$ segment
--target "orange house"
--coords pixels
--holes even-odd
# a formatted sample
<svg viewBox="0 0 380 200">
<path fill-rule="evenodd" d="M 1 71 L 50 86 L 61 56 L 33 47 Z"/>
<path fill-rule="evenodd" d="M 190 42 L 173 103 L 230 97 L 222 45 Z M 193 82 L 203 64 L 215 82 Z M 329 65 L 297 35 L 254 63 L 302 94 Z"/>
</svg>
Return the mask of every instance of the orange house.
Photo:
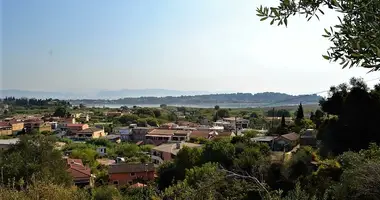
<svg viewBox="0 0 380 200">
<path fill-rule="evenodd" d="M 127 184 L 131 185 L 135 182 L 141 181 L 142 180 L 147 181 L 154 180 L 155 175 L 155 171 L 154 166 L 152 163 L 147 164 L 137 163 L 139 164 L 125 163 L 117 163 L 119 164 L 110 165 L 108 170 L 109 174 L 109 180 L 110 184 L 119 185 L 127 185 Z"/>
</svg>

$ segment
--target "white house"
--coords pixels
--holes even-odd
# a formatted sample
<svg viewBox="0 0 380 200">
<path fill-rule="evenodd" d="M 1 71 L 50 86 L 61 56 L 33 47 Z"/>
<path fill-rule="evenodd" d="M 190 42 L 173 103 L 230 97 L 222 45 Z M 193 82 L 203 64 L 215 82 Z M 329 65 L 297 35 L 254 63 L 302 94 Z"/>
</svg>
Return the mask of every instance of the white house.
<svg viewBox="0 0 380 200">
<path fill-rule="evenodd" d="M 123 141 L 128 141 L 132 138 L 130 138 L 131 133 L 131 129 L 128 127 L 121 127 L 118 130 L 119 135 L 120 133 L 120 139 Z"/>
<path fill-rule="evenodd" d="M 98 147 L 96 151 L 97 151 L 97 152 L 100 156 L 104 156 L 107 155 L 106 151 L 106 147 Z"/>
</svg>

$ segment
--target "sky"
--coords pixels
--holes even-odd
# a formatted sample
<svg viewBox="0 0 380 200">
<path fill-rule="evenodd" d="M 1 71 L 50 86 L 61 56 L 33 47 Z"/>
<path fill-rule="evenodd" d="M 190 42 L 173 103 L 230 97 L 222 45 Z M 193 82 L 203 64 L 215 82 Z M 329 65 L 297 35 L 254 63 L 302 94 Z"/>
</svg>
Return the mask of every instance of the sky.
<svg viewBox="0 0 380 200">
<path fill-rule="evenodd" d="M 46 91 L 76 91 L 134 89 L 156 88 L 192 91 L 206 91 L 213 92 L 226 91 L 255 93 L 268 91 L 295 94 L 306 94 L 326 90 L 331 86 L 347 81 L 354 76 L 369 80 L 380 77 L 378 72 L 367 74 L 368 70 L 360 68 L 343 69 L 336 63 L 330 63 L 322 58 L 330 44 L 327 39 L 322 37 L 323 29 L 335 24 L 337 20 L 336 14 L 327 12 L 320 21 L 313 19 L 308 23 L 304 17 L 295 16 L 289 20 L 288 27 L 269 26 L 269 21 L 262 22 L 256 15 L 256 8 L 261 5 L 276 5 L 278 0 L 146 0 L 142 1 L 126 0 L 109 1 L 105 0 L 1 0 L 1 88 Z"/>
</svg>

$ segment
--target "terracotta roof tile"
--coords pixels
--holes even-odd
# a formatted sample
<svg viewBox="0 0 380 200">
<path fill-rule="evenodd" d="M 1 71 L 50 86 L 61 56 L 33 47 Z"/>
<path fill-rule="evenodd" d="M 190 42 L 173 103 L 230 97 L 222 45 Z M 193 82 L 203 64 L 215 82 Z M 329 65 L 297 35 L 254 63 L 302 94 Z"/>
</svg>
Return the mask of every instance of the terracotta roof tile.
<svg viewBox="0 0 380 200">
<path fill-rule="evenodd" d="M 280 136 L 286 139 L 291 141 L 295 141 L 299 139 L 300 135 L 299 137 L 299 134 L 295 133 L 290 133 L 286 134 Z"/>
<path fill-rule="evenodd" d="M 145 164 L 137 163 L 139 164 L 125 163 L 123 163 L 119 164 L 109 165 L 109 174 L 122 173 L 132 173 L 149 171 L 153 171 L 155 170 L 154 165 L 153 163 Z"/>
</svg>

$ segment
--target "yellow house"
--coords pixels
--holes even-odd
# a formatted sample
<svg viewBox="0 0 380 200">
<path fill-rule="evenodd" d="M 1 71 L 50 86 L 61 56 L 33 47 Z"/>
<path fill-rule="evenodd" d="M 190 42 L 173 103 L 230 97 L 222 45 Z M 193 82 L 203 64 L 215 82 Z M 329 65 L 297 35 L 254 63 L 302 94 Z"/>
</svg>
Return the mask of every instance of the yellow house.
<svg viewBox="0 0 380 200">
<path fill-rule="evenodd" d="M 19 132 L 20 131 L 22 131 L 24 127 L 24 123 L 19 121 L 6 121 L 4 122 L 0 122 L 0 127 L 6 127 L 10 126 L 11 127 L 11 131 L 12 133 L 10 134 L 15 134 Z M 4 135 L 3 133 L 2 135 Z"/>
<path fill-rule="evenodd" d="M 20 131 L 24 128 L 24 123 L 22 122 L 10 122 L 10 123 L 12 127 L 12 132 L 16 133 Z"/>
<path fill-rule="evenodd" d="M 78 133 L 77 131 L 77 136 L 80 138 L 94 139 L 97 138 L 104 137 L 105 135 L 104 129 L 95 128 L 91 127 L 93 128 L 89 128 L 79 131 Z"/>
<path fill-rule="evenodd" d="M 0 136 L 7 136 L 12 135 L 12 127 L 10 126 L 0 126 Z"/>
</svg>

